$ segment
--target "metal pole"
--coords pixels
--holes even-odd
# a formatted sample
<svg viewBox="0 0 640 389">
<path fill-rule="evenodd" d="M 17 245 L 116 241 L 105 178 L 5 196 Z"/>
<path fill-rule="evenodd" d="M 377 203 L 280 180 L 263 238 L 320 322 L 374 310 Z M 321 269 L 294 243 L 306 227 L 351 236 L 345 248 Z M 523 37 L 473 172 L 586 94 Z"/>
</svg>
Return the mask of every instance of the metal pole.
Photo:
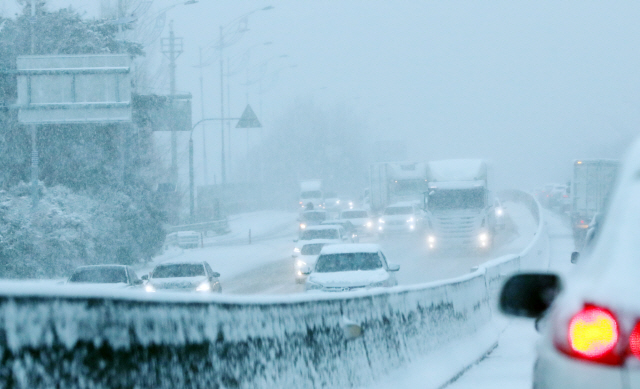
<svg viewBox="0 0 640 389">
<path fill-rule="evenodd" d="M 37 144 L 37 127 L 35 123 L 30 125 L 32 151 L 31 154 L 31 178 L 32 200 L 32 209 L 36 208 L 39 200 L 38 189 L 39 163 L 39 158 Z M 31 0 L 31 17 L 30 24 L 31 54 L 35 54 L 35 27 L 36 7 L 35 0 Z M 31 102 L 31 91 L 29 91 L 29 105 Z"/>
<path fill-rule="evenodd" d="M 203 153 L 204 177 L 204 181 L 205 185 L 208 185 L 208 168 L 207 164 L 206 143 L 206 129 L 203 123 L 202 131 Z M 205 116 L 204 99 L 203 78 L 202 53 L 202 49 L 201 46 L 199 50 L 200 54 L 200 80 L 201 102 L 201 118 L 202 120 Z"/>
<path fill-rule="evenodd" d="M 232 158 L 231 135 L 231 122 L 227 120 L 227 131 L 228 151 L 227 158 L 230 166 L 229 170 L 232 171 L 233 165 Z M 230 61 L 228 56 L 227 59 L 227 111 L 228 117 L 231 117 L 230 96 Z"/>
<path fill-rule="evenodd" d="M 189 140 L 189 178 L 190 200 L 190 210 L 191 222 L 193 222 L 193 218 L 195 214 L 195 209 L 194 186 L 194 178 L 193 147 L 193 141 L 191 137 Z"/>
<path fill-rule="evenodd" d="M 224 139 L 225 141 L 224 130 L 224 91 L 223 54 L 223 48 L 224 44 L 223 39 L 223 28 L 224 27 L 220 26 L 220 85 L 221 119 L 222 117 L 221 124 L 221 184 L 226 184 L 226 178 L 225 155 L 225 146 Z"/>
<path fill-rule="evenodd" d="M 169 45 L 170 75 L 170 96 L 172 99 L 176 92 L 176 76 L 175 72 L 176 68 L 175 43 L 175 38 L 173 28 L 173 20 L 170 23 Z M 173 184 L 177 186 L 178 171 L 177 160 L 177 133 L 175 129 L 172 129 L 171 136 L 171 168 L 170 177 Z"/>
</svg>

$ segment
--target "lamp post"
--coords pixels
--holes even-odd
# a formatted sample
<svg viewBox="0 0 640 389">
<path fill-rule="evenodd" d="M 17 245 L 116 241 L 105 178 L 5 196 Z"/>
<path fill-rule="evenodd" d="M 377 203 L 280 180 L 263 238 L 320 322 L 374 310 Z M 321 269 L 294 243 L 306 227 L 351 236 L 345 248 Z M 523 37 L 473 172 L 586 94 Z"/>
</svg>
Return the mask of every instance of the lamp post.
<svg viewBox="0 0 640 389">
<path fill-rule="evenodd" d="M 221 183 L 226 185 L 226 168 L 225 147 L 224 124 L 224 61 L 223 50 L 225 46 L 225 29 L 252 14 L 259 11 L 265 11 L 274 9 L 274 6 L 268 6 L 254 10 L 240 16 L 225 26 L 220 26 L 220 36 L 218 46 L 220 53 L 220 89 L 221 135 Z"/>
</svg>

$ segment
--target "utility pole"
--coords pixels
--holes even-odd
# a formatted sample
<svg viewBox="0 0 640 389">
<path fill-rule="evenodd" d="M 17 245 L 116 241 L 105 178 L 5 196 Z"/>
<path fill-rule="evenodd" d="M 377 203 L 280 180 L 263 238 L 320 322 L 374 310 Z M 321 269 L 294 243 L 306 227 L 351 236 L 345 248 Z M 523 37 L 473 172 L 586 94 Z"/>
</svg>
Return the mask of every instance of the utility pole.
<svg viewBox="0 0 640 389">
<path fill-rule="evenodd" d="M 32 200 L 32 210 L 36 208 L 39 200 L 38 187 L 39 165 L 39 158 L 37 144 L 37 128 L 36 124 L 31 124 L 30 127 L 32 148 L 31 157 L 31 178 Z M 36 0 L 31 0 L 30 36 L 31 46 L 30 51 L 31 55 L 35 55 L 35 34 L 36 12 Z M 29 93 L 29 105 L 31 102 L 31 93 Z"/>
<path fill-rule="evenodd" d="M 232 150 L 231 137 L 231 122 L 227 120 L 227 134 L 228 148 L 228 152 L 227 156 L 230 168 L 228 169 L 233 172 Z M 227 113 L 228 117 L 231 117 L 230 96 L 230 72 L 231 70 L 229 57 L 227 57 L 227 72 L 226 76 L 227 88 Z"/>
<path fill-rule="evenodd" d="M 221 183 L 222 185 L 226 184 L 226 171 L 225 162 L 224 123 L 224 66 L 223 53 L 224 43 L 223 26 L 220 26 L 220 95 L 221 117 Z"/>
<path fill-rule="evenodd" d="M 201 104 L 201 120 L 205 117 L 204 99 L 203 76 L 202 51 L 202 46 L 199 49 L 199 56 L 200 78 Z M 208 185 L 208 167 L 206 149 L 206 129 L 203 123 L 202 134 L 203 154 L 204 176 L 204 181 L 205 185 Z"/>
<path fill-rule="evenodd" d="M 170 62 L 169 66 L 170 70 L 170 99 L 172 100 L 176 93 L 176 77 L 175 73 L 176 69 L 176 60 L 183 51 L 183 42 L 182 38 L 176 38 L 173 29 L 173 21 L 171 21 L 169 38 L 162 38 L 162 51 L 168 58 Z M 170 177 L 172 184 L 177 186 L 178 178 L 177 153 L 177 132 L 174 128 L 171 132 L 171 170 Z"/>
</svg>

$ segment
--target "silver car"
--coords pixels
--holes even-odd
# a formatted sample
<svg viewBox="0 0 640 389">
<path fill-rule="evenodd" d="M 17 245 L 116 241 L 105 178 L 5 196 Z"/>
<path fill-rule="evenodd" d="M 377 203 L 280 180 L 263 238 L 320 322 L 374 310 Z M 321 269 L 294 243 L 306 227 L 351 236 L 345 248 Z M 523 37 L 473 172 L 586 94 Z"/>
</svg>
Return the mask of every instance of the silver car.
<svg viewBox="0 0 640 389">
<path fill-rule="evenodd" d="M 220 274 L 213 271 L 208 263 L 204 261 L 196 262 L 173 262 L 158 264 L 149 275 L 141 277 L 147 281 L 145 288 L 146 292 L 167 291 L 191 291 L 207 293 L 216 292 L 220 293 L 222 290 L 219 280 Z"/>
</svg>

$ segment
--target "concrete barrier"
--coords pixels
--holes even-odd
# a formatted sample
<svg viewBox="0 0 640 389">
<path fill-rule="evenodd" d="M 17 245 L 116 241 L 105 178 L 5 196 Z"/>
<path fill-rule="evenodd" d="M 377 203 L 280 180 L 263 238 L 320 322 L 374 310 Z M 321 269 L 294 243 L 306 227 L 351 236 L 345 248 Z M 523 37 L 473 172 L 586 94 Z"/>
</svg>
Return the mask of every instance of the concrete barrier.
<svg viewBox="0 0 640 389">
<path fill-rule="evenodd" d="M 495 311 L 494 300 L 501 283 L 507 275 L 519 269 L 523 260 L 534 261 L 544 242 L 542 229 L 523 256 L 502 257 L 483 265 L 475 272 L 458 278 L 425 284 L 337 294 L 308 294 L 292 296 L 256 297 L 129 293 L 122 291 L 106 293 L 102 290 L 45 288 L 33 293 L 33 288 L 20 283 L 0 285 L 0 386 L 7 388 L 247 388 L 341 388 L 365 385 L 422 355 L 445 349 L 448 343 L 466 336 L 472 336 L 490 324 Z M 344 330 L 355 323 L 363 330 L 360 337 Z"/>
</svg>

